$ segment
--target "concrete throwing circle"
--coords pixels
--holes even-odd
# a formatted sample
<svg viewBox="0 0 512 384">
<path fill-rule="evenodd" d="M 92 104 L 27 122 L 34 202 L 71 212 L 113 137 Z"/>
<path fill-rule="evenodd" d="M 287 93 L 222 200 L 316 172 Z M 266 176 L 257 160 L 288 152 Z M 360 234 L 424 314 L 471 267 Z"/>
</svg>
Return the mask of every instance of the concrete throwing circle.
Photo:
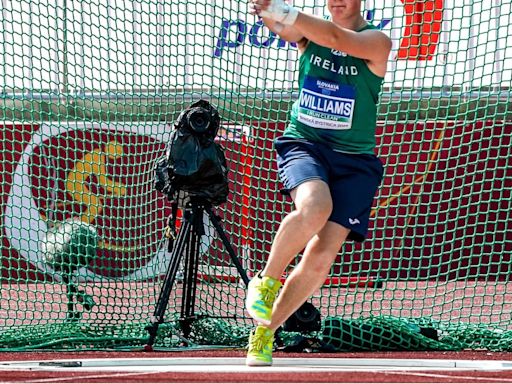
<svg viewBox="0 0 512 384">
<path fill-rule="evenodd" d="M 113 358 L 91 359 L 69 359 L 26 361 L 6 361 L 0 362 L 0 371 L 13 371 L 28 370 L 33 371 L 84 372 L 88 371 L 103 372 L 205 372 L 237 372 L 241 373 L 262 372 L 291 372 L 298 373 L 302 372 L 369 371 L 435 371 L 444 370 L 457 371 L 472 370 L 481 371 L 512 370 L 512 361 L 480 360 L 452 360 L 430 359 L 392 359 L 314 358 L 275 358 L 273 366 L 269 367 L 246 367 L 244 358 L 206 358 L 175 357 L 171 358 Z"/>
</svg>

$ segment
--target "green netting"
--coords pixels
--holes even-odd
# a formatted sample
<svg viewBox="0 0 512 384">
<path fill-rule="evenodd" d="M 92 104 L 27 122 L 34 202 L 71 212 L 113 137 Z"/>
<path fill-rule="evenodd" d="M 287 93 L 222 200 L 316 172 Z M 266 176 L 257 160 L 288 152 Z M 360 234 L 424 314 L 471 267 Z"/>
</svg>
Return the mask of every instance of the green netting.
<svg viewBox="0 0 512 384">
<path fill-rule="evenodd" d="M 1 3 L 0 138 L 2 273 L 0 312 L 0 346 L 6 350 L 43 349 L 141 349 L 148 341 L 148 329 L 170 259 L 164 231 L 171 208 L 165 196 L 153 189 L 153 166 L 165 152 L 172 123 L 183 109 L 199 99 L 209 100 L 220 112 L 223 124 L 218 139 L 227 154 L 231 192 L 227 203 L 215 208 L 232 246 L 250 277 L 262 266 L 281 218 L 292 206 L 280 193 L 271 141 L 282 131 L 297 90 L 296 47 L 271 34 L 255 17 L 246 14 L 246 2 L 172 1 L 75 1 L 15 0 Z M 364 1 L 364 17 L 392 38 L 393 48 L 379 108 L 378 153 L 385 164 L 385 179 L 375 200 L 369 240 L 362 245 L 347 244 L 340 253 L 328 280 L 311 300 L 322 316 L 321 329 L 301 335 L 316 341 L 320 349 L 351 350 L 448 350 L 473 349 L 510 350 L 512 301 L 510 220 L 512 180 L 511 147 L 512 117 L 511 108 L 512 52 L 510 44 L 511 4 L 498 1 L 408 0 L 389 2 Z M 253 323 L 244 312 L 245 287 L 222 242 L 206 216 L 199 253 L 195 301 L 187 300 L 182 288 L 189 269 L 181 264 L 155 342 L 156 348 L 243 347 Z M 296 7 L 324 16 L 322 2 L 295 1 Z M 291 331 L 280 334 L 282 345 L 295 345 L 298 334 Z"/>
</svg>

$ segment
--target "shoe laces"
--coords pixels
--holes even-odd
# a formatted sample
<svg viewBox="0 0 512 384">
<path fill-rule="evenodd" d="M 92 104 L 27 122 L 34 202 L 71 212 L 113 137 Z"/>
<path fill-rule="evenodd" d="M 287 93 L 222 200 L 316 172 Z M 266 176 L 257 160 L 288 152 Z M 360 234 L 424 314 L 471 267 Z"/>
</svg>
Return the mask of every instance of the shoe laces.
<svg viewBox="0 0 512 384">
<path fill-rule="evenodd" d="M 262 333 L 257 333 L 255 332 L 250 339 L 249 344 L 249 350 L 252 351 L 262 351 L 264 346 L 268 343 L 270 336 L 268 336 Z"/>
<path fill-rule="evenodd" d="M 261 290 L 261 298 L 263 302 L 264 302 L 266 306 L 272 306 L 276 296 L 276 292 L 270 288 L 262 285 Z"/>
</svg>

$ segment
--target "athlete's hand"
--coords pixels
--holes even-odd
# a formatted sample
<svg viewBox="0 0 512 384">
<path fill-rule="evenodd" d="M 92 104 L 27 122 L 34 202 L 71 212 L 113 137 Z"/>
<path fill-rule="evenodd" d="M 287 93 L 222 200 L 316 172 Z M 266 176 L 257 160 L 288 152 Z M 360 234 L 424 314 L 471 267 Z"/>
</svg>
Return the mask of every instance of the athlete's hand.
<svg viewBox="0 0 512 384">
<path fill-rule="evenodd" d="M 298 16 L 298 10 L 292 6 L 286 3 L 282 0 L 250 0 L 249 5 L 249 12 L 254 15 L 271 19 L 281 24 L 290 26 L 294 24 Z"/>
</svg>

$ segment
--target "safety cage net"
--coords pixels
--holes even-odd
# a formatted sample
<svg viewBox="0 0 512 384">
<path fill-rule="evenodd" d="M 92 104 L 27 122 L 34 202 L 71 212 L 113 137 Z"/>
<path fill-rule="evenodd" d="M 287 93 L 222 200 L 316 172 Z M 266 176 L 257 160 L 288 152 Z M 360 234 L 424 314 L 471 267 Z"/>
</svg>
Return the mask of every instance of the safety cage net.
<svg viewBox="0 0 512 384">
<path fill-rule="evenodd" d="M 72 1 L 16 0 L 0 2 L 0 89 L 1 255 L 0 350 L 54 349 L 133 349 L 146 345 L 159 297 L 167 303 L 154 339 L 154 348 L 244 347 L 253 324 L 244 309 L 246 280 L 262 269 L 281 219 L 293 208 L 289 199 L 281 194 L 272 142 L 287 125 L 291 105 L 297 98 L 297 47 L 269 31 L 258 18 L 249 14 L 245 1 L 212 2 L 204 0 Z M 279 342 L 285 347 L 303 343 L 333 350 L 449 350 L 472 349 L 511 350 L 512 329 L 511 234 L 512 145 L 511 141 L 512 19 L 511 3 L 498 1 L 408 0 L 389 2 L 365 0 L 362 5 L 365 19 L 391 37 L 393 46 L 378 108 L 377 153 L 385 167 L 384 179 L 373 203 L 368 240 L 362 244 L 349 242 L 342 248 L 323 286 L 280 332 Z M 230 191 L 226 201 L 198 214 L 194 221 L 195 235 L 181 255 L 172 252 L 178 245 L 169 228 L 179 235 L 187 222 L 186 204 L 174 208 L 168 195 L 154 188 L 154 168 L 165 155 L 178 115 L 199 100 L 206 100 L 218 110 L 221 122 L 215 140 L 225 154 Z M 294 7 L 321 17 L 329 15 L 323 1 L 295 0 Z M 175 266 L 167 296 L 160 296 L 170 263 Z M 228 241 L 223 241 L 212 221 L 216 218 Z"/>
</svg>

